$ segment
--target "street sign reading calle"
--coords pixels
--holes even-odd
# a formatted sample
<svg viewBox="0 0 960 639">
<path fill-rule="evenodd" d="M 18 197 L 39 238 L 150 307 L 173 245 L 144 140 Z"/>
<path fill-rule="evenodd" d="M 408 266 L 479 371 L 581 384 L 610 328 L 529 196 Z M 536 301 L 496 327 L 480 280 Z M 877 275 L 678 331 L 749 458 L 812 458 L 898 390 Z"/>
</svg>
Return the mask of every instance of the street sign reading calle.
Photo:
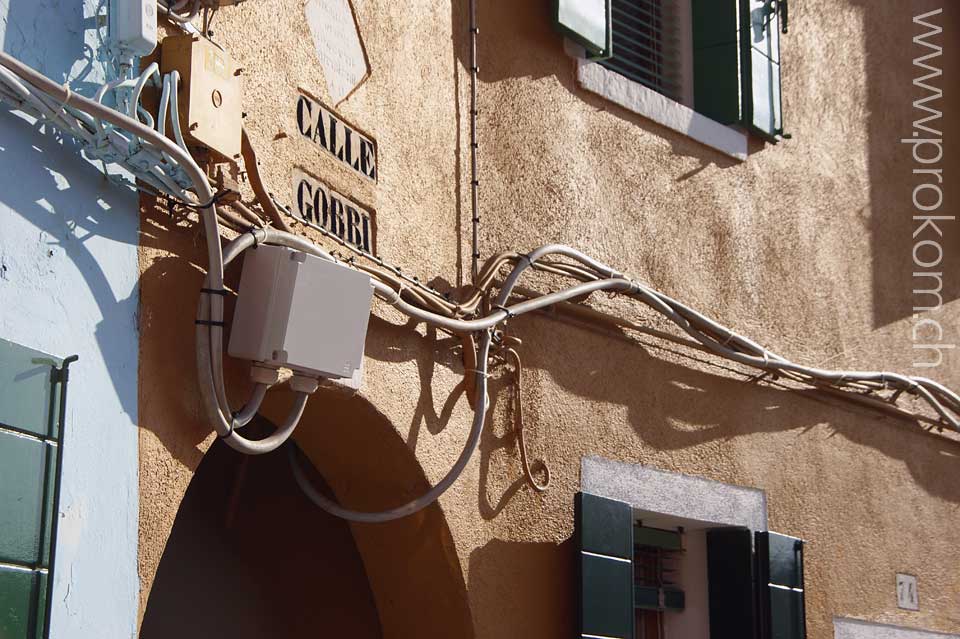
<svg viewBox="0 0 960 639">
<path fill-rule="evenodd" d="M 376 182 L 378 175 L 376 143 L 340 118 L 319 102 L 301 92 L 298 96 L 296 111 L 297 128 L 299 133 L 319 146 L 362 176 Z"/>
<path fill-rule="evenodd" d="M 294 200 L 296 204 L 296 213 L 290 213 L 291 216 L 312 227 L 321 229 L 370 254 L 376 254 L 376 227 L 374 213 L 339 193 L 301 169 L 294 169 L 293 178 Z"/>
</svg>

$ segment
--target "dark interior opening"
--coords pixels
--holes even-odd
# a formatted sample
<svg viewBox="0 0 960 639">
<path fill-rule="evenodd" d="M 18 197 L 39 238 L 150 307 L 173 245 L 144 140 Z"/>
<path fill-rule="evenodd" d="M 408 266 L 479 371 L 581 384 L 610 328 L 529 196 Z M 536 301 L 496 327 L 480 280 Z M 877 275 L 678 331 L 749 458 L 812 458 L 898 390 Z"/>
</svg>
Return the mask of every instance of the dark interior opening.
<svg viewBox="0 0 960 639">
<path fill-rule="evenodd" d="M 233 639 L 345 636 L 361 639 L 382 637 L 380 621 L 365 569 L 348 524 L 319 510 L 304 497 L 293 479 L 284 449 L 263 456 L 242 456 L 218 440 L 210 447 L 185 494 L 158 569 L 141 628 L 141 639 L 229 637 Z M 251 424 L 244 432 L 249 437 L 258 429 L 268 433 L 272 428 L 264 424 Z M 311 473 L 318 487 L 325 488 L 319 473 Z"/>
</svg>

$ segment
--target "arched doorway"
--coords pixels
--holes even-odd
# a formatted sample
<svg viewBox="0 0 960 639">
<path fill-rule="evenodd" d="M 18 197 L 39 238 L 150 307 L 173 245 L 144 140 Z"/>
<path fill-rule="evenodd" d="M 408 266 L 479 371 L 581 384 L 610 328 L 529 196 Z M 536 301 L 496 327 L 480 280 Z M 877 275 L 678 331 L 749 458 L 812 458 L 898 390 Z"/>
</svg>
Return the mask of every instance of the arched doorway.
<svg viewBox="0 0 960 639">
<path fill-rule="evenodd" d="M 212 446 L 196 472 L 182 502 L 151 591 L 141 629 L 141 639 L 229 637 L 233 639 L 342 636 L 396 639 L 411 637 L 471 639 L 474 635 L 463 573 L 444 514 L 437 503 L 407 518 L 383 524 L 351 524 L 324 513 L 303 495 L 292 476 L 285 450 L 252 458 L 237 453 L 218 441 Z M 419 461 L 387 418 L 362 396 L 320 391 L 311 400 L 295 434 L 296 442 L 314 466 L 308 474 L 317 487 L 333 496 L 349 509 L 378 510 L 403 503 L 429 489 Z M 267 417 L 282 419 L 291 400 L 289 393 L 279 390 L 270 393 L 262 409 Z M 247 435 L 257 437 L 273 431 L 270 421 L 260 418 L 245 429 Z"/>
<path fill-rule="evenodd" d="M 342 636 L 375 639 L 382 637 L 379 618 L 362 561 L 348 524 L 319 510 L 304 497 L 292 477 L 284 450 L 257 457 L 240 455 L 219 441 L 212 445 L 197 470 L 184 497 L 157 571 L 141 628 L 141 639 L 229 637 L 233 639 L 264 638 L 291 639 Z M 247 428 L 269 432 L 270 426 L 254 423 Z"/>
</svg>

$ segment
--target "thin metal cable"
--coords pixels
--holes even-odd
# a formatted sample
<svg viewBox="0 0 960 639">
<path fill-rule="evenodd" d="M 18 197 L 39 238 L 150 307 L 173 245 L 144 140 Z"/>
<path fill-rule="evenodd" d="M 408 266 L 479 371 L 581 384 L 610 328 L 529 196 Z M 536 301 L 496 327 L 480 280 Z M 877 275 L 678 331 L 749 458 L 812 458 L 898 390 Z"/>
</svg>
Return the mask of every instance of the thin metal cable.
<svg viewBox="0 0 960 639">
<path fill-rule="evenodd" d="M 478 277 L 478 270 L 480 254 L 479 245 L 479 197 L 478 164 L 477 154 L 478 150 L 478 142 L 477 125 L 478 115 L 477 104 L 478 82 L 477 37 L 479 32 L 476 15 L 476 0 L 470 0 L 469 6 L 470 18 L 469 26 L 470 30 L 470 84 L 471 90 L 470 119 L 471 191 L 472 223 L 472 242 L 471 265 L 472 282 L 476 285 Z"/>
</svg>

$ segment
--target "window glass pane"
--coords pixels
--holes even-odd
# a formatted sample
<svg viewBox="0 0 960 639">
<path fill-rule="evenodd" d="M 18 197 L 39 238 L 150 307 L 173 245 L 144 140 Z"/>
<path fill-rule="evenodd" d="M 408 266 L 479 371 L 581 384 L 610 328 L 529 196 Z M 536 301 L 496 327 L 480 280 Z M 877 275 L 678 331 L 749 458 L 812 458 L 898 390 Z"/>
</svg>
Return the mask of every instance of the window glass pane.
<svg viewBox="0 0 960 639">
<path fill-rule="evenodd" d="M 46 477 L 46 446 L 43 442 L 7 432 L 0 431 L 0 519 L 0 561 L 31 566 L 38 564 L 44 516 Z"/>
<path fill-rule="evenodd" d="M 55 416 L 58 398 L 52 380 L 53 367 L 61 364 L 60 360 L 43 353 L 0 339 L 0 425 L 33 433 L 39 436 L 57 437 Z"/>
<path fill-rule="evenodd" d="M 18 570 L 0 566 L 0 636 L 4 639 L 33 639 L 39 636 L 43 623 L 43 608 L 34 604 L 40 591 L 45 587 L 46 579 L 32 571 Z"/>
</svg>

